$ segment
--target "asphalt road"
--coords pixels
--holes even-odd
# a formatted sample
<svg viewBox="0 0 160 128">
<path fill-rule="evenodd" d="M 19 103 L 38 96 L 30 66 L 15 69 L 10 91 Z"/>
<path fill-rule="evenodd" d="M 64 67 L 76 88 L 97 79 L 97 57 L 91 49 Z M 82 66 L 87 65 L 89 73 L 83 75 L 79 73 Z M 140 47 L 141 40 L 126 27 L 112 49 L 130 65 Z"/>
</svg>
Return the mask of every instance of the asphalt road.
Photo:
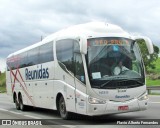
<svg viewBox="0 0 160 128">
<path fill-rule="evenodd" d="M 95 118 L 84 116 L 76 115 L 74 116 L 79 117 L 75 120 L 62 120 L 57 112 L 57 111 L 42 109 L 38 108 L 29 110 L 24 112 L 17 110 L 16 111 L 15 105 L 11 102 L 9 100 L 7 95 L 5 94 L 0 94 L 0 119 L 16 119 L 21 120 L 25 119 L 29 120 L 34 119 L 38 121 L 38 120 L 42 120 L 42 122 L 44 121 L 45 123 L 52 124 L 56 124 L 54 125 L 46 125 L 38 126 L 39 128 L 44 127 L 54 127 L 52 126 L 59 128 L 59 127 L 70 128 L 76 128 L 74 127 L 81 128 L 87 128 L 91 126 L 96 128 L 100 128 L 102 127 L 107 128 L 105 127 L 110 128 L 114 127 L 113 122 L 118 121 L 125 123 L 131 120 L 133 120 L 133 121 L 138 119 L 142 120 L 147 119 L 151 119 L 157 121 L 156 119 L 159 119 L 159 125 L 154 125 L 154 127 L 160 127 L 160 96 L 149 96 L 149 101 L 148 110 L 144 111 L 133 112 L 120 114 L 109 115 L 101 117 L 93 117 Z M 140 125 L 142 126 L 136 125 L 129 125 L 129 126 L 129 127 L 136 128 L 139 127 L 152 127 L 152 125 Z M 121 125 L 116 125 L 116 127 L 121 128 L 127 128 L 128 126 L 128 125 Z M 0 125 L 0 127 L 4 127 L 5 126 Z M 16 127 L 18 126 L 13 126 Z"/>
</svg>

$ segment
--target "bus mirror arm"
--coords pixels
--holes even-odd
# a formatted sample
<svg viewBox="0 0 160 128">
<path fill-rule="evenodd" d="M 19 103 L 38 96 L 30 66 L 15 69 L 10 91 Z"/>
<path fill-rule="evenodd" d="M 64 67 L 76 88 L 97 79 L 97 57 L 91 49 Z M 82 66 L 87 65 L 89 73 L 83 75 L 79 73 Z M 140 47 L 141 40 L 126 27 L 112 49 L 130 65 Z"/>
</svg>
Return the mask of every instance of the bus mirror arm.
<svg viewBox="0 0 160 128">
<path fill-rule="evenodd" d="M 133 38 L 136 40 L 143 39 L 145 42 L 148 49 L 149 54 L 153 54 L 154 52 L 153 44 L 151 40 L 149 40 L 151 39 L 145 36 L 137 36 Z"/>
</svg>

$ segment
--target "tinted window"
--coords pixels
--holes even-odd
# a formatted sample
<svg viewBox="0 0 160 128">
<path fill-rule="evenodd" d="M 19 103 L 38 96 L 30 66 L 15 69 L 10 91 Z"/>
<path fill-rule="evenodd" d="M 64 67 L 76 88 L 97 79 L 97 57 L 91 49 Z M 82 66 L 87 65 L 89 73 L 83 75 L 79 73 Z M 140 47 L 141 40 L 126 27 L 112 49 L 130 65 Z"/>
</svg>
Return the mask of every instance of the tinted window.
<svg viewBox="0 0 160 128">
<path fill-rule="evenodd" d="M 25 52 L 19 55 L 20 57 L 20 66 L 18 67 L 23 68 L 27 66 L 27 52 Z"/>
<path fill-rule="evenodd" d="M 40 63 L 45 63 L 46 62 L 53 61 L 53 43 L 51 42 L 52 43 L 48 43 L 41 46 L 40 47 L 39 57 Z"/>
<path fill-rule="evenodd" d="M 16 63 L 13 55 L 12 57 L 8 58 L 7 61 L 7 67 L 8 65 L 7 69 L 10 70 L 10 69 L 13 70 L 16 68 L 16 64 L 14 63 Z"/>
<path fill-rule="evenodd" d="M 80 48 L 79 44 L 75 39 L 74 44 L 74 52 L 76 52 L 80 53 Z"/>
<path fill-rule="evenodd" d="M 17 68 L 23 68 L 25 67 L 34 65 L 47 62 L 52 61 L 53 61 L 53 42 L 49 42 L 51 43 L 47 43 L 43 45 L 32 49 L 26 52 L 24 52 L 15 56 L 13 56 L 7 59 L 7 66 L 8 66 L 7 70 L 9 70 L 11 68 L 13 70 Z"/>
<path fill-rule="evenodd" d="M 27 62 L 28 60 L 28 66 L 31 66 L 39 63 L 38 60 L 39 52 L 39 48 L 34 48 L 28 51 L 28 53 Z"/>
<path fill-rule="evenodd" d="M 75 75 L 77 79 L 78 79 L 85 84 L 85 76 L 83 64 L 82 58 L 81 54 L 75 54 Z"/>
<path fill-rule="evenodd" d="M 63 69 L 68 73 L 69 70 L 70 72 L 74 73 L 73 57 L 73 56 L 74 40 L 68 39 L 66 39 L 64 40 L 57 41 L 56 45 L 56 49 L 57 57 L 59 63 L 62 69 Z"/>
</svg>

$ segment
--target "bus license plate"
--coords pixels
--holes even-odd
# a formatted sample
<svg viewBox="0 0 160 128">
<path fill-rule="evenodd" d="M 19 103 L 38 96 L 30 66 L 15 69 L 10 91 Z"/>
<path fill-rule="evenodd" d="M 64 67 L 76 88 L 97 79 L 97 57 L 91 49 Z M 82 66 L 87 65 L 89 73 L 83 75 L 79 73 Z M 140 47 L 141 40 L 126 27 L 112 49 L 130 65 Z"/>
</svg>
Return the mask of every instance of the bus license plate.
<svg viewBox="0 0 160 128">
<path fill-rule="evenodd" d="M 127 106 L 118 106 L 118 110 L 120 111 L 124 111 L 129 110 L 129 107 Z"/>
</svg>

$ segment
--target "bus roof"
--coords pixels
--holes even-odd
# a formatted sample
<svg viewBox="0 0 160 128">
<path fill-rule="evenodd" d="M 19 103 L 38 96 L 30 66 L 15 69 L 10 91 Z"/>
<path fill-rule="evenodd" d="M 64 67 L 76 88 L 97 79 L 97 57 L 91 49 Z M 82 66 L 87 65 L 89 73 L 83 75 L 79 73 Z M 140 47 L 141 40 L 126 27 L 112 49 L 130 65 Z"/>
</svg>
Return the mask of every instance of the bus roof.
<svg viewBox="0 0 160 128">
<path fill-rule="evenodd" d="M 103 22 L 88 22 L 90 23 L 81 24 L 72 26 L 61 30 L 48 36 L 41 41 L 37 43 L 20 50 L 9 55 L 7 58 L 21 53 L 29 50 L 36 47 L 46 43 L 53 40 L 56 40 L 68 38 L 75 38 L 83 36 L 84 37 L 88 39 L 88 38 L 103 37 L 122 37 L 131 38 L 129 34 L 126 32 L 120 27 L 116 25 L 111 24 Z"/>
<path fill-rule="evenodd" d="M 55 38 L 58 39 L 69 37 L 76 37 L 85 36 L 87 38 L 101 37 L 103 36 L 107 37 L 108 36 L 114 36 L 112 37 L 116 36 L 127 37 L 131 36 L 120 27 L 116 25 L 111 24 L 103 22 L 88 22 L 90 23 L 81 24 L 72 26 L 61 30 L 53 34 L 52 34 L 44 39 L 45 40 L 53 39 L 53 37 L 57 37 Z"/>
</svg>

